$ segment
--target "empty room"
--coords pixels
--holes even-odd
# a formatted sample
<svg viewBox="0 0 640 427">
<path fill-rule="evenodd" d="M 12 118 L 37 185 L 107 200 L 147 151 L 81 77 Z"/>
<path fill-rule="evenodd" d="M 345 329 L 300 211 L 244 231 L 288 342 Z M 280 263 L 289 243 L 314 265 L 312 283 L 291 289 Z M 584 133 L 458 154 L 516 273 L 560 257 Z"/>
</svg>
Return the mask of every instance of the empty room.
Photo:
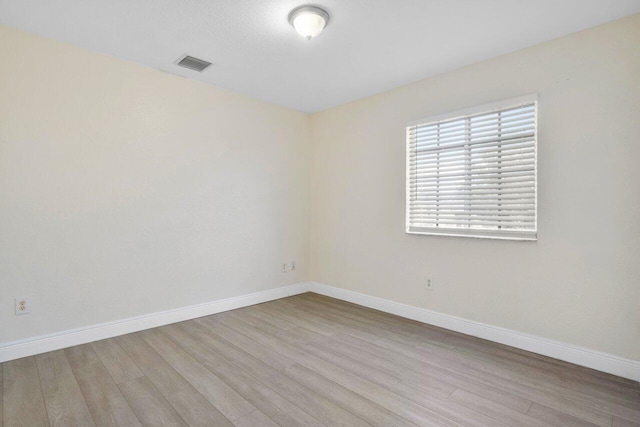
<svg viewBox="0 0 640 427">
<path fill-rule="evenodd" d="M 0 0 L 0 426 L 557 426 L 640 427 L 640 0 L 318 0 Z"/>
</svg>

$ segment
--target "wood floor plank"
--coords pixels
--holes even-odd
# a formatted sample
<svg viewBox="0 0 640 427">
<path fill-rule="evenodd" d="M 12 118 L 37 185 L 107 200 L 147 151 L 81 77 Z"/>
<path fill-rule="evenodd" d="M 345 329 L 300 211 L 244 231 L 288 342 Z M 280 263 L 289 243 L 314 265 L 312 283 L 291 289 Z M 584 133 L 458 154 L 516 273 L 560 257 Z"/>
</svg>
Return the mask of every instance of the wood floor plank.
<svg viewBox="0 0 640 427">
<path fill-rule="evenodd" d="M 36 361 L 41 383 L 42 392 L 49 417 L 49 425 L 54 426 L 91 426 L 95 425 L 86 402 L 63 350 L 58 350 L 36 356 Z"/>
<path fill-rule="evenodd" d="M 631 422 L 632 421 L 625 420 L 615 416 L 614 415 L 613 420 L 612 427 L 640 427 L 640 424 Z"/>
<path fill-rule="evenodd" d="M 608 413 L 613 413 L 625 419 L 635 421 L 640 415 L 635 409 L 620 405 L 607 399 L 594 398 L 580 391 L 576 392 L 540 381 L 537 377 L 529 377 L 518 372 L 508 372 L 492 363 L 484 364 L 471 358 L 458 355 L 453 355 L 445 350 L 434 346 L 425 347 L 417 345 L 417 350 L 426 352 L 430 358 L 436 354 L 442 358 L 441 363 L 451 362 L 452 360 L 461 365 L 461 370 L 471 372 L 482 371 L 483 379 L 491 378 L 498 381 L 510 381 L 512 386 L 524 385 L 532 388 L 526 391 L 536 390 L 540 392 L 538 397 L 549 405 L 559 407 L 560 412 L 568 412 L 580 418 L 593 421 L 599 425 L 606 426 L 610 425 Z M 349 325 L 361 329 L 368 330 L 371 326 L 365 322 L 356 321 L 353 317 L 327 309 L 326 303 L 315 307 L 311 303 L 297 304 L 297 309 L 309 310 L 318 314 L 329 317 L 333 321 L 341 319 Z M 395 339 L 387 333 L 382 339 Z M 404 339 L 410 336 L 397 333 Z M 386 329 L 379 324 L 375 325 L 381 329 Z M 416 344 L 408 339 L 408 343 Z M 391 327 L 385 330 L 392 331 Z"/>
<path fill-rule="evenodd" d="M 611 419 L 605 408 L 595 408 L 593 402 L 577 401 L 567 396 L 568 389 L 565 394 L 544 388 L 540 389 L 533 388 L 529 385 L 498 376 L 467 360 L 454 357 L 439 346 L 418 348 L 406 343 L 399 337 L 382 330 L 335 315 L 322 310 L 315 310 L 302 304 L 291 310 L 300 310 L 308 315 L 312 315 L 323 319 L 331 326 L 342 325 L 349 334 L 415 360 L 427 369 L 442 370 L 451 375 L 459 374 L 470 381 L 506 391 L 516 396 L 542 404 L 604 427 L 610 427 Z"/>
<path fill-rule="evenodd" d="M 337 332 L 328 328 L 321 323 L 316 322 L 297 315 L 297 313 L 290 309 L 284 310 L 277 304 L 261 304 L 263 305 L 254 306 L 256 312 L 267 319 L 271 318 L 271 317 L 279 319 L 295 326 L 304 328 L 320 335 L 330 336 Z"/>
<path fill-rule="evenodd" d="M 158 330 L 149 330 L 140 333 L 144 340 L 181 375 L 228 419 L 233 421 L 256 410 L 255 407 L 195 359 L 176 344 L 167 338 Z"/>
<path fill-rule="evenodd" d="M 403 371 L 423 384 L 432 386 L 431 391 L 441 389 L 443 394 L 447 389 L 451 392 L 456 388 L 464 388 L 469 391 L 476 392 L 486 398 L 495 402 L 524 413 L 528 410 L 532 403 L 530 400 L 524 399 L 473 379 L 465 377 L 456 372 L 448 371 L 442 368 L 408 356 L 399 351 L 390 349 L 374 344 L 378 337 L 370 334 L 345 328 L 338 324 L 325 324 L 324 328 L 334 330 L 332 337 L 336 342 L 331 348 L 341 352 L 347 350 L 350 345 L 354 347 L 378 370 L 392 372 Z M 280 316 L 287 316 L 292 321 L 306 329 L 311 323 L 322 325 L 324 320 L 309 313 L 302 312 L 301 314 L 290 309 L 286 314 L 282 310 L 276 313 Z M 402 351 L 402 345 L 397 347 Z"/>
<path fill-rule="evenodd" d="M 114 338 L 97 341 L 91 344 L 106 368 L 112 377 L 116 384 L 127 382 L 145 375 L 117 343 Z"/>
<path fill-rule="evenodd" d="M 455 401 L 466 407 L 486 415 L 510 426 L 535 427 L 550 427 L 550 424 L 504 406 L 458 388 L 448 399 Z"/>
<path fill-rule="evenodd" d="M 290 345 L 283 342 L 277 342 L 261 331 L 253 331 L 247 327 L 243 327 L 235 323 L 234 327 L 247 334 L 253 339 L 262 343 L 273 351 L 281 354 L 290 359 L 294 359 L 299 363 L 310 368 L 315 371 L 353 391 L 361 392 L 366 391 L 366 397 L 388 409 L 396 411 L 417 424 L 426 425 L 455 425 L 456 423 L 433 412 L 407 401 L 383 388 L 363 379 L 312 355 L 291 347 Z M 219 327 L 218 322 L 213 322 L 209 319 L 199 319 L 199 321 L 213 328 Z M 383 399 L 387 397 L 388 401 Z"/>
<path fill-rule="evenodd" d="M 501 351 L 490 356 L 483 354 L 478 354 L 471 356 L 496 369 L 514 374 L 518 377 L 535 378 L 536 386 L 539 387 L 543 384 L 553 384 L 556 390 L 565 389 L 580 392 L 583 399 L 591 399 L 609 402 L 616 405 L 620 408 L 625 408 L 632 411 L 623 410 L 633 413 L 634 409 L 638 416 L 638 403 L 640 399 L 640 393 L 624 389 L 617 385 L 596 380 L 585 378 L 584 374 L 573 372 L 567 369 L 558 369 L 548 364 L 542 365 L 535 365 L 523 363 L 510 357 L 506 356 L 507 352 Z M 507 376 L 513 378 L 512 374 Z"/>
<path fill-rule="evenodd" d="M 550 373 L 563 378 L 567 378 L 573 387 L 578 387 L 582 389 L 589 388 L 594 388 L 605 393 L 610 397 L 621 396 L 619 397 L 637 405 L 640 400 L 640 387 L 636 387 L 626 382 L 619 381 L 618 377 L 614 377 L 609 375 L 605 376 L 598 372 L 587 368 L 575 366 L 549 358 L 533 357 L 533 353 L 528 353 L 516 352 L 511 350 L 498 350 L 495 355 L 500 361 L 509 360 L 515 363 L 537 369 L 536 373 L 540 371 Z"/>
<path fill-rule="evenodd" d="M 335 341 L 331 335 L 322 335 L 298 326 L 286 330 L 289 335 L 302 336 L 298 345 L 303 349 L 313 345 L 312 352 L 320 348 L 326 360 L 332 360 L 334 355 L 338 358 L 342 357 L 343 367 L 357 374 L 370 378 L 376 379 L 379 384 L 388 384 L 402 382 L 396 387 L 404 387 L 410 393 L 420 393 L 424 395 L 438 396 L 446 399 L 457 387 L 416 371 L 394 364 L 389 364 L 388 361 L 363 351 L 359 348 L 353 346 L 349 343 Z M 260 322 L 263 317 L 243 312 L 242 316 L 236 315 L 235 319 L 239 321 L 253 319 Z M 394 376 L 387 378 L 383 377 L 390 374 Z M 530 401 L 524 409 L 528 409 Z M 352 365 L 345 367 L 344 363 Z"/>
<path fill-rule="evenodd" d="M 297 296 L 293 296 L 291 297 L 287 297 L 277 300 L 278 302 L 286 307 L 295 307 L 299 302 L 298 303 L 295 297 Z"/>
<path fill-rule="evenodd" d="M 275 423 L 263 413 L 257 410 L 247 415 L 234 422 L 235 427 L 254 427 L 258 426 L 263 427 L 276 427 L 279 425 Z"/>
<path fill-rule="evenodd" d="M 137 417 L 144 426 L 152 427 L 159 426 L 185 426 L 187 425 L 175 410 L 148 378 L 142 376 L 120 384 L 119 387 L 123 394 L 135 413 Z"/>
<path fill-rule="evenodd" d="M 294 365 L 295 362 L 281 355 L 275 354 L 262 344 L 236 331 L 232 328 L 228 328 L 219 322 L 207 323 L 218 335 L 237 346 L 244 349 L 247 353 L 255 355 L 261 355 L 260 359 L 270 366 L 277 370 L 282 371 L 288 367 Z M 220 316 L 216 316 L 215 319 L 223 319 L 227 316 L 231 316 L 236 315 L 232 312 L 225 312 Z M 197 319 L 198 321 L 207 322 L 215 318 L 205 318 Z"/>
<path fill-rule="evenodd" d="M 532 417 L 543 421 L 553 426 L 562 427 L 593 427 L 595 424 L 583 420 L 558 410 L 535 403 L 534 403 L 527 414 Z M 609 420 L 609 426 L 612 422 L 612 418 L 610 415 Z"/>
<path fill-rule="evenodd" d="M 403 372 L 409 379 L 410 383 L 416 381 L 442 393 L 453 392 L 452 387 L 459 388 L 481 395 L 486 399 L 502 405 L 519 412 L 524 413 L 531 407 L 532 401 L 505 392 L 498 388 L 483 384 L 453 372 L 437 369 L 429 364 L 395 352 L 355 338 L 337 334 L 332 339 L 337 344 L 332 347 L 353 356 L 357 355 L 349 347 L 354 348 L 364 356 L 369 364 L 378 369 L 391 372 Z"/>
<path fill-rule="evenodd" d="M 312 391 L 271 367 L 259 359 L 243 351 L 208 329 L 195 322 L 187 322 L 179 325 L 195 338 L 199 340 L 212 350 L 218 353 L 237 366 L 271 388 L 279 394 L 300 408 L 303 409 L 319 421 L 328 426 L 369 426 L 365 421 Z"/>
<path fill-rule="evenodd" d="M 257 314 L 263 317 L 263 321 L 268 322 L 282 329 L 287 330 L 296 326 L 289 322 L 280 318 L 270 315 L 261 310 L 261 307 L 269 306 L 269 302 L 264 304 L 259 304 L 243 308 L 243 312 Z"/>
<path fill-rule="evenodd" d="M 380 379 L 369 370 L 365 373 L 353 374 L 356 369 L 366 365 L 361 361 L 349 360 L 332 355 L 323 358 L 318 352 L 320 347 L 302 345 L 294 338 L 290 341 L 287 334 L 274 331 L 264 324 L 253 323 L 250 328 L 233 325 L 257 341 L 261 341 L 268 346 L 271 339 L 271 347 L 273 351 L 280 352 L 284 355 L 336 382 L 351 390 L 356 392 L 390 410 L 395 411 L 413 422 L 421 425 L 431 422 L 435 422 L 440 425 L 453 425 L 458 422 L 464 425 L 484 426 L 501 424 L 481 414 L 468 410 L 453 402 L 445 402 L 423 390 L 424 393 L 417 393 L 405 384 L 388 382 Z M 297 348 L 303 348 L 302 352 Z M 253 332 L 251 327 L 256 328 Z"/>
<path fill-rule="evenodd" d="M 401 318 L 397 316 L 349 303 L 313 294 L 299 296 L 306 301 L 300 306 L 308 306 L 341 316 L 371 326 L 377 327 L 392 333 L 400 335 L 409 342 L 418 344 L 427 340 L 433 345 L 438 345 L 444 348 L 453 349 L 458 346 L 466 349 L 486 352 L 490 354 L 501 348 L 499 344 L 490 342 L 473 337 L 469 337 L 450 331 Z"/>
<path fill-rule="evenodd" d="M 384 373 L 392 375 L 400 380 L 399 382 L 422 392 L 445 399 L 449 397 L 457 388 L 457 387 L 449 382 L 445 382 L 435 377 L 408 368 L 401 365 L 389 364 L 388 360 L 365 351 L 355 343 L 348 344 L 332 338 L 317 342 L 320 346 L 317 348 L 310 348 L 307 344 L 303 344 L 303 347 L 316 352 L 322 357 L 326 359 L 334 357 L 341 359 L 348 363 L 359 363 L 365 366 L 358 369 L 362 371 L 375 370 L 379 373 Z"/>
<path fill-rule="evenodd" d="M 190 425 L 201 425 L 232 426 L 231 422 L 219 411 L 137 334 L 130 334 L 118 337 L 115 339 L 119 344 L 169 402 L 183 419 Z"/>
<path fill-rule="evenodd" d="M 320 394 L 358 416 L 372 425 L 414 426 L 417 425 L 404 418 L 390 411 L 346 388 L 301 365 L 297 364 L 286 369 L 286 374 L 290 377 Z"/>
<path fill-rule="evenodd" d="M 251 317 L 245 316 L 240 317 L 234 313 L 234 317 L 228 318 L 219 318 L 218 322 L 209 323 L 210 327 L 214 328 L 220 335 L 229 329 L 235 329 L 247 334 L 252 334 L 251 341 L 257 341 L 267 338 L 263 335 L 256 339 L 254 335 L 260 335 L 261 333 L 247 328 L 252 326 L 265 328 L 268 332 L 277 337 L 282 337 L 287 339 L 289 343 L 300 349 L 298 353 L 293 356 L 304 357 L 304 352 L 308 343 L 306 338 L 295 333 L 296 328 L 283 331 L 263 323 L 258 319 L 252 322 Z M 377 382 L 387 384 L 394 384 L 400 382 L 400 378 L 382 371 L 370 368 L 366 365 L 357 360 L 344 360 L 343 367 L 349 371 L 369 379 L 373 379 Z M 286 358 L 291 361 L 291 358 L 272 350 L 263 350 L 275 355 L 274 358 Z M 320 346 L 310 343 L 315 347 L 320 347 L 327 341 L 323 341 Z M 453 391 L 453 387 L 446 395 L 447 396 Z M 269 345 L 273 346 L 273 342 L 268 342 Z"/>
<path fill-rule="evenodd" d="M 634 395 L 625 396 L 618 394 L 613 396 L 611 390 L 598 389 L 583 381 L 569 380 L 563 377 L 554 377 L 546 372 L 538 370 L 523 372 L 522 365 L 509 365 L 499 358 L 484 354 L 481 361 L 458 354 L 454 355 L 449 351 L 447 357 L 456 359 L 460 362 L 466 364 L 469 371 L 481 370 L 488 374 L 519 383 L 553 396 L 563 401 L 563 409 L 568 408 L 575 411 L 575 406 L 581 406 L 605 413 L 609 413 L 634 422 L 640 421 L 640 408 Z M 386 326 L 380 321 L 375 320 L 375 310 L 366 309 L 347 303 L 336 301 L 336 305 L 342 306 L 342 311 L 332 308 L 326 297 L 321 297 L 322 301 L 314 301 L 317 297 L 301 296 L 306 302 L 296 306 L 303 309 L 309 304 L 316 304 L 321 307 L 323 313 L 346 318 L 355 321 L 374 326 L 381 330 L 394 333 L 411 343 L 413 339 L 421 338 L 417 331 L 408 331 L 403 328 Z M 446 350 L 442 349 L 438 350 L 433 343 L 417 345 L 420 350 L 429 350 L 444 355 Z M 350 313 L 350 311 L 362 311 L 367 310 L 368 320 L 357 319 L 358 314 Z M 595 414 L 591 414 L 603 425 L 607 425 L 606 416 L 602 417 Z M 381 316 L 388 320 L 388 315 L 382 312 Z"/>
<path fill-rule="evenodd" d="M 120 346 L 135 363 L 145 375 L 160 391 L 165 396 L 171 395 L 192 388 L 189 382 L 185 379 L 151 347 L 137 334 L 128 334 L 114 338 Z"/>
<path fill-rule="evenodd" d="M 169 402 L 177 412 L 185 421 L 190 426 L 200 426 L 204 427 L 213 426 L 218 426 L 222 427 L 234 425 L 202 395 L 194 389 L 190 388 L 173 394 L 166 397 Z"/>
<path fill-rule="evenodd" d="M 256 407 L 280 426 L 296 426 L 301 425 L 313 427 L 321 427 L 321 423 L 267 386 L 241 369 L 225 360 L 218 354 L 205 346 L 178 326 L 167 329 L 167 335 L 195 358 Z"/>
<path fill-rule="evenodd" d="M 69 348 L 64 351 L 95 423 L 99 426 L 141 426 L 140 422 L 97 355 L 91 345 L 87 344 Z"/>
<path fill-rule="evenodd" d="M 555 377 L 547 372 L 536 371 L 529 373 L 523 372 L 522 365 L 507 364 L 487 351 L 480 362 L 449 351 L 447 357 L 453 357 L 471 364 L 473 369 L 482 369 L 492 374 L 508 379 L 561 396 L 566 396 L 578 402 L 584 403 L 604 412 L 610 412 L 621 417 L 635 422 L 640 420 L 640 409 L 635 398 L 618 402 L 612 396 L 611 391 L 605 390 L 601 392 L 593 387 L 589 387 L 583 382 L 577 388 L 564 377 Z M 408 340 L 423 340 L 423 333 L 430 327 L 420 327 L 420 324 L 407 322 L 407 327 L 399 325 L 404 319 L 374 310 L 322 296 L 306 295 L 299 296 L 311 304 L 317 304 L 324 312 L 328 312 L 366 323 L 381 329 L 385 329 L 393 332 Z M 465 339 L 473 344 L 476 350 L 482 350 L 482 346 L 488 346 L 487 350 L 508 348 L 508 347 L 471 337 Z M 430 350 L 438 351 L 433 342 L 426 344 L 419 344 L 419 349 L 426 345 Z M 464 340 L 464 334 L 448 338 L 453 342 Z M 388 325 L 393 318 L 393 326 Z M 429 337 L 432 342 L 434 337 Z"/>
<path fill-rule="evenodd" d="M 3 414 L 5 426 L 49 426 L 48 417 L 40 385 L 39 377 L 36 365 L 35 357 L 27 357 L 3 363 Z"/>
<path fill-rule="evenodd" d="M 577 373 L 589 376 L 594 376 L 593 381 L 599 381 L 614 382 L 626 387 L 630 390 L 640 391 L 640 382 L 629 379 L 616 376 L 611 374 L 572 364 L 564 361 L 528 351 L 512 347 L 508 347 L 500 351 L 505 351 L 517 354 L 529 359 L 534 359 L 545 363 L 554 365 L 562 369 L 574 371 Z"/>
<path fill-rule="evenodd" d="M 262 347 L 261 353 L 265 353 L 270 354 L 272 359 L 284 358 L 290 361 L 288 365 L 282 371 L 295 364 L 302 358 L 314 357 L 307 354 L 302 347 L 304 339 L 298 340 L 294 337 L 291 338 L 298 347 L 289 346 L 281 347 L 279 343 L 271 338 L 269 334 L 252 328 L 257 323 L 247 323 L 236 317 L 228 318 L 220 317 L 216 317 L 216 320 L 208 319 L 199 319 L 198 322 L 209 328 L 222 336 L 227 335 L 229 330 L 234 330 L 235 334 L 239 333 L 244 334 L 252 341 L 260 343 Z M 374 370 L 368 370 L 364 366 L 365 372 L 359 371 L 363 366 L 362 364 L 354 363 L 348 366 L 363 377 L 367 377 L 374 376 L 381 382 L 388 384 L 399 382 L 399 379 L 387 374 L 378 372 Z M 332 376 L 339 376 L 338 368 L 320 359 L 314 358 L 315 363 L 323 365 L 325 369 L 337 372 Z M 246 348 L 240 347 L 244 350 L 255 356 L 260 354 Z M 275 335 L 279 332 L 274 332 L 273 327 L 269 327 L 268 331 Z"/>
</svg>

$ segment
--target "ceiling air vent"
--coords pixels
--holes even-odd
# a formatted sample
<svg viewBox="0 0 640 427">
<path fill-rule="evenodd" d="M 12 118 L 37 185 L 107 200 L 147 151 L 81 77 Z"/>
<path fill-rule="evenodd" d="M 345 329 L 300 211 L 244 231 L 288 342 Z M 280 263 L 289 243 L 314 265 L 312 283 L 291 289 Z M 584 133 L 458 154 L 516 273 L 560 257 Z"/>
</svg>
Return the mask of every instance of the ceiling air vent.
<svg viewBox="0 0 640 427">
<path fill-rule="evenodd" d="M 183 58 L 177 62 L 177 65 L 194 70 L 200 72 L 204 71 L 208 67 L 213 64 L 211 63 L 188 55 Z"/>
</svg>

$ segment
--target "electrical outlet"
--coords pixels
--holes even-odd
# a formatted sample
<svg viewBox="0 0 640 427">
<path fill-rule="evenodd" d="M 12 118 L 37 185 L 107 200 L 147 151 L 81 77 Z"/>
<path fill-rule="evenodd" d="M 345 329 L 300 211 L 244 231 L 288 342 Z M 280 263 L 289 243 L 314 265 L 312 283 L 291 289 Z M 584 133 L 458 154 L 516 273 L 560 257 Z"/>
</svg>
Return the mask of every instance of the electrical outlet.
<svg viewBox="0 0 640 427">
<path fill-rule="evenodd" d="M 425 285 L 425 289 L 428 290 L 434 290 L 434 283 L 433 279 L 429 278 L 426 281 Z"/>
<path fill-rule="evenodd" d="M 31 310 L 30 298 L 24 297 L 22 298 L 16 298 L 15 301 L 15 314 L 18 315 L 28 314 L 32 311 Z"/>
<path fill-rule="evenodd" d="M 288 272 L 287 271 L 287 263 L 283 263 L 281 268 L 281 272 L 284 273 Z"/>
<path fill-rule="evenodd" d="M 293 261 L 291 263 L 291 271 L 295 271 L 296 269 L 296 263 L 297 262 Z"/>
</svg>

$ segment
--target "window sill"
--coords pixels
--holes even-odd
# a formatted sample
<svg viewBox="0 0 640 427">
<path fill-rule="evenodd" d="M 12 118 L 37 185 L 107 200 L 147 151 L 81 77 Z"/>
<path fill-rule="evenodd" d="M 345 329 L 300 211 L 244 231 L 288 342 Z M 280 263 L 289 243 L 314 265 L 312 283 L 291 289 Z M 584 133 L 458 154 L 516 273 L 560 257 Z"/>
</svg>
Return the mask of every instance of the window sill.
<svg viewBox="0 0 640 427">
<path fill-rule="evenodd" d="M 499 240 L 522 241 L 537 241 L 537 231 L 500 231 L 498 232 L 490 230 L 473 230 L 467 229 L 463 230 L 459 229 L 440 229 L 426 228 L 410 227 L 406 231 L 407 234 L 424 235 L 454 237 L 461 237 L 487 239 Z"/>
</svg>

